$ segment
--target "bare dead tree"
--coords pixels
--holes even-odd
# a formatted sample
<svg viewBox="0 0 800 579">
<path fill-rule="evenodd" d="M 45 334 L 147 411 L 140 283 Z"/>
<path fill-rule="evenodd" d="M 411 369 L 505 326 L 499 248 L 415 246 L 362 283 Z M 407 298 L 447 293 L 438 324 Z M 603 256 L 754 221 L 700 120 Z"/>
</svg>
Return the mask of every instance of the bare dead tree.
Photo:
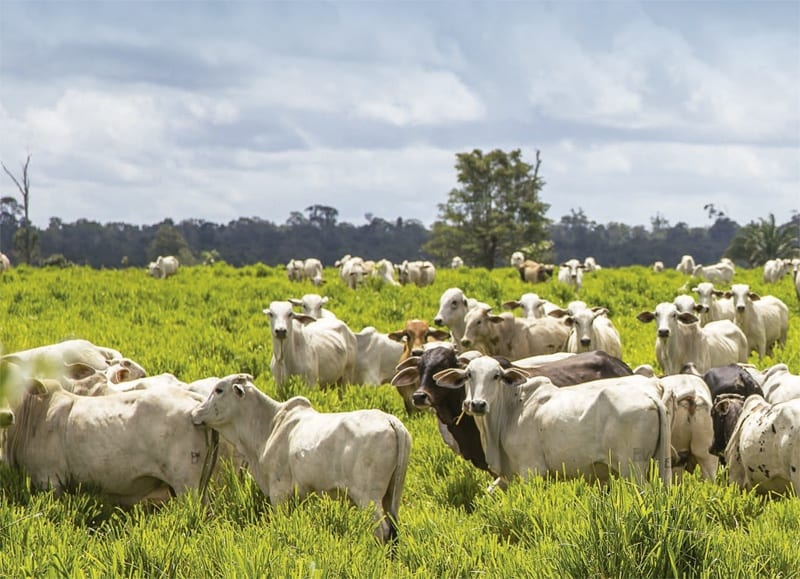
<svg viewBox="0 0 800 579">
<path fill-rule="evenodd" d="M 28 172 L 31 156 L 29 153 L 22 168 L 22 183 L 20 183 L 4 164 L 0 163 L 6 174 L 10 177 L 17 187 L 22 195 L 24 214 L 24 250 L 26 263 L 30 264 L 32 257 L 32 241 L 29 214 L 30 186 L 29 171 Z"/>
</svg>

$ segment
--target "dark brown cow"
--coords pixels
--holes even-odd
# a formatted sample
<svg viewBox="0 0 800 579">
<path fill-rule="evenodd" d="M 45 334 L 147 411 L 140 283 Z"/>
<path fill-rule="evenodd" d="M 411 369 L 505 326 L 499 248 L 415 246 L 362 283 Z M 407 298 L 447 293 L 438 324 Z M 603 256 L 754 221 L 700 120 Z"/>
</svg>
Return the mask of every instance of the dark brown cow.
<svg viewBox="0 0 800 579">
<path fill-rule="evenodd" d="M 543 282 L 552 277 L 555 269 L 555 266 L 551 264 L 543 264 L 530 260 L 525 260 L 518 268 L 522 281 L 532 283 L 536 283 Z"/>
<path fill-rule="evenodd" d="M 473 418 L 468 415 L 462 415 L 462 404 L 465 398 L 464 388 L 446 388 L 436 384 L 432 376 L 441 370 L 464 366 L 456 356 L 450 344 L 439 347 L 426 346 L 421 356 L 410 358 L 398 366 L 398 371 L 391 383 L 399 387 L 418 386 L 412 397 L 413 403 L 419 408 L 433 408 L 440 423 L 444 425 L 457 444 L 459 453 L 477 467 L 484 470 L 488 469 L 478 430 Z M 601 351 L 591 351 L 525 370 L 530 376 L 546 376 L 557 386 L 569 386 L 598 379 L 631 375 L 632 371 L 624 362 Z M 504 359 L 498 358 L 504 368 L 511 364 Z"/>
<path fill-rule="evenodd" d="M 401 363 L 412 356 L 421 356 L 425 343 L 447 340 L 450 336 L 449 332 L 430 328 L 428 321 L 416 319 L 406 321 L 404 328 L 387 334 L 389 338 L 403 344 L 404 349 L 397 363 Z M 412 395 L 417 386 L 411 387 L 398 387 L 398 391 L 403 399 L 406 410 L 409 414 L 415 412 L 416 408 L 412 400 Z"/>
</svg>

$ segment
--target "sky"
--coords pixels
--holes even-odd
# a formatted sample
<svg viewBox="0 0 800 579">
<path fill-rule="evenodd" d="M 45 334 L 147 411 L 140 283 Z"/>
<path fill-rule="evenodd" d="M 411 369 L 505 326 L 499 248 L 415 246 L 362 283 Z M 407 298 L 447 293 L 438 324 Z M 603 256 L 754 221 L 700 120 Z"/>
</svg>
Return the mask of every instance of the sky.
<svg viewBox="0 0 800 579">
<path fill-rule="evenodd" d="M 19 179 L 26 156 L 30 155 L 30 219 L 45 228 L 52 217 L 143 225 L 194 218 L 224 225 L 243 216 L 284 223 L 292 212 L 317 204 L 337 208 L 340 220 L 362 226 L 368 214 L 392 220 L 398 216 L 431 224 L 456 183 L 455 156 L 459 152 L 521 149 L 523 161 L 533 164 L 540 150 L 541 200 L 550 205 L 546 216 L 555 221 L 581 208 L 591 221 L 647 225 L 657 215 L 674 225 L 707 226 L 713 222 L 703 208 L 708 203 L 742 225 L 774 213 L 779 224 L 800 210 L 800 1 L 523 1 L 348 2 L 0 0 L 0 159 Z M 21 197 L 9 177 L 0 173 L 0 196 Z"/>
</svg>

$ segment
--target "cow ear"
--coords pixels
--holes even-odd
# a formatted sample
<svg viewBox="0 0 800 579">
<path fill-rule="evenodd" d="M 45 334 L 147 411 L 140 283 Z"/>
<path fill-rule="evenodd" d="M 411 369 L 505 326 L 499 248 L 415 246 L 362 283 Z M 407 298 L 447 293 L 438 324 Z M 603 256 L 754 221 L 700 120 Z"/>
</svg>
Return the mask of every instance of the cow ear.
<svg viewBox="0 0 800 579">
<path fill-rule="evenodd" d="M 234 383 L 232 387 L 233 392 L 240 398 L 243 398 L 245 394 L 245 389 L 243 385 L 239 383 Z"/>
<path fill-rule="evenodd" d="M 652 322 L 655 318 L 655 314 L 652 312 L 647 311 L 643 311 L 637 315 L 637 319 L 641 322 L 646 323 Z"/>
<path fill-rule="evenodd" d="M 512 309 L 512 310 L 518 307 L 520 307 L 520 302 L 515 300 L 510 300 L 512 301 L 507 301 L 502 304 L 503 309 Z"/>
<path fill-rule="evenodd" d="M 323 296 L 321 300 L 321 303 L 324 305 L 328 303 L 329 299 L 327 296 Z M 324 284 L 324 279 L 323 282 Z"/>
<path fill-rule="evenodd" d="M 749 298 L 753 301 L 758 301 L 761 299 L 759 295 L 755 293 L 751 292 L 749 294 Z"/>
<path fill-rule="evenodd" d="M 26 390 L 31 394 L 39 396 L 44 396 L 48 394 L 49 390 L 48 383 L 52 383 L 55 381 L 47 380 L 47 381 L 34 378 L 29 378 L 26 384 Z"/>
<path fill-rule="evenodd" d="M 439 386 L 452 389 L 461 388 L 466 380 L 466 371 L 459 369 L 450 368 L 434 374 L 433 378 Z"/>
<path fill-rule="evenodd" d="M 504 322 L 506 318 L 502 316 L 496 315 L 489 315 L 487 318 L 489 322 L 496 323 L 500 323 Z"/>
<path fill-rule="evenodd" d="M 716 290 L 712 290 L 712 295 L 718 298 L 723 297 L 725 294 L 725 292 L 718 290 L 714 289 Z"/>
<path fill-rule="evenodd" d="M 297 306 L 302 306 L 303 304 L 302 300 L 294 298 L 289 298 L 287 301 L 291 303 L 292 305 Z"/>
<path fill-rule="evenodd" d="M 560 308 L 550 311 L 548 315 L 555 318 L 561 318 L 565 316 L 569 316 L 569 312 L 567 310 Z"/>
<path fill-rule="evenodd" d="M 428 331 L 428 338 L 438 341 L 447 341 L 450 337 L 450 333 L 442 330 L 432 329 Z"/>
<path fill-rule="evenodd" d="M 405 329 L 404 330 L 396 331 L 388 333 L 387 336 L 390 339 L 397 342 L 404 342 L 406 337 Z"/>
<path fill-rule="evenodd" d="M 606 316 L 609 314 L 609 310 L 607 308 L 603 307 L 593 307 L 590 309 L 594 312 L 595 316 L 595 318 L 599 316 Z"/>
<path fill-rule="evenodd" d="M 513 366 L 503 371 L 503 381 L 510 386 L 515 387 L 520 385 L 527 381 L 530 376 L 524 369 Z"/>
<path fill-rule="evenodd" d="M 698 287 L 696 286 L 691 289 L 691 292 L 695 293 L 699 291 Z"/>
<path fill-rule="evenodd" d="M 93 367 L 82 362 L 76 362 L 65 366 L 67 377 L 74 380 L 81 380 L 93 375 L 98 371 Z"/>
<path fill-rule="evenodd" d="M 292 317 L 295 320 L 303 324 L 303 325 L 307 325 L 316 321 L 316 319 L 306 314 L 295 313 Z"/>
<path fill-rule="evenodd" d="M 398 364 L 395 369 L 396 372 L 399 372 L 408 368 L 416 368 L 421 358 L 420 356 L 411 356 Z"/>
<path fill-rule="evenodd" d="M 723 295 L 725 298 L 729 298 L 733 297 L 733 295 L 731 291 L 725 291 L 723 294 Z"/>
<path fill-rule="evenodd" d="M 398 372 L 392 379 L 390 383 L 396 387 L 401 387 L 414 386 L 419 384 L 419 370 L 415 367 L 407 367 Z"/>
<path fill-rule="evenodd" d="M 693 314 L 685 312 L 678 314 L 677 320 L 685 324 L 689 324 L 699 322 L 699 319 Z"/>
</svg>

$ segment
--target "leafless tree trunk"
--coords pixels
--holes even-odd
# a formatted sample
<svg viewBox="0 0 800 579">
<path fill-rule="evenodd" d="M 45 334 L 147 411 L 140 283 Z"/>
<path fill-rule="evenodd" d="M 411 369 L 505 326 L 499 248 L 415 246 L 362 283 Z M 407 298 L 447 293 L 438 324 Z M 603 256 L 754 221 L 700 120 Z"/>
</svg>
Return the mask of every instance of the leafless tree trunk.
<svg viewBox="0 0 800 579">
<path fill-rule="evenodd" d="M 32 252 L 31 233 L 29 215 L 29 207 L 30 185 L 29 174 L 28 172 L 31 156 L 29 153 L 22 169 L 22 183 L 20 183 L 4 164 L 0 163 L 8 176 L 14 181 L 22 196 L 24 212 L 24 240 L 25 262 L 31 264 Z"/>
</svg>

